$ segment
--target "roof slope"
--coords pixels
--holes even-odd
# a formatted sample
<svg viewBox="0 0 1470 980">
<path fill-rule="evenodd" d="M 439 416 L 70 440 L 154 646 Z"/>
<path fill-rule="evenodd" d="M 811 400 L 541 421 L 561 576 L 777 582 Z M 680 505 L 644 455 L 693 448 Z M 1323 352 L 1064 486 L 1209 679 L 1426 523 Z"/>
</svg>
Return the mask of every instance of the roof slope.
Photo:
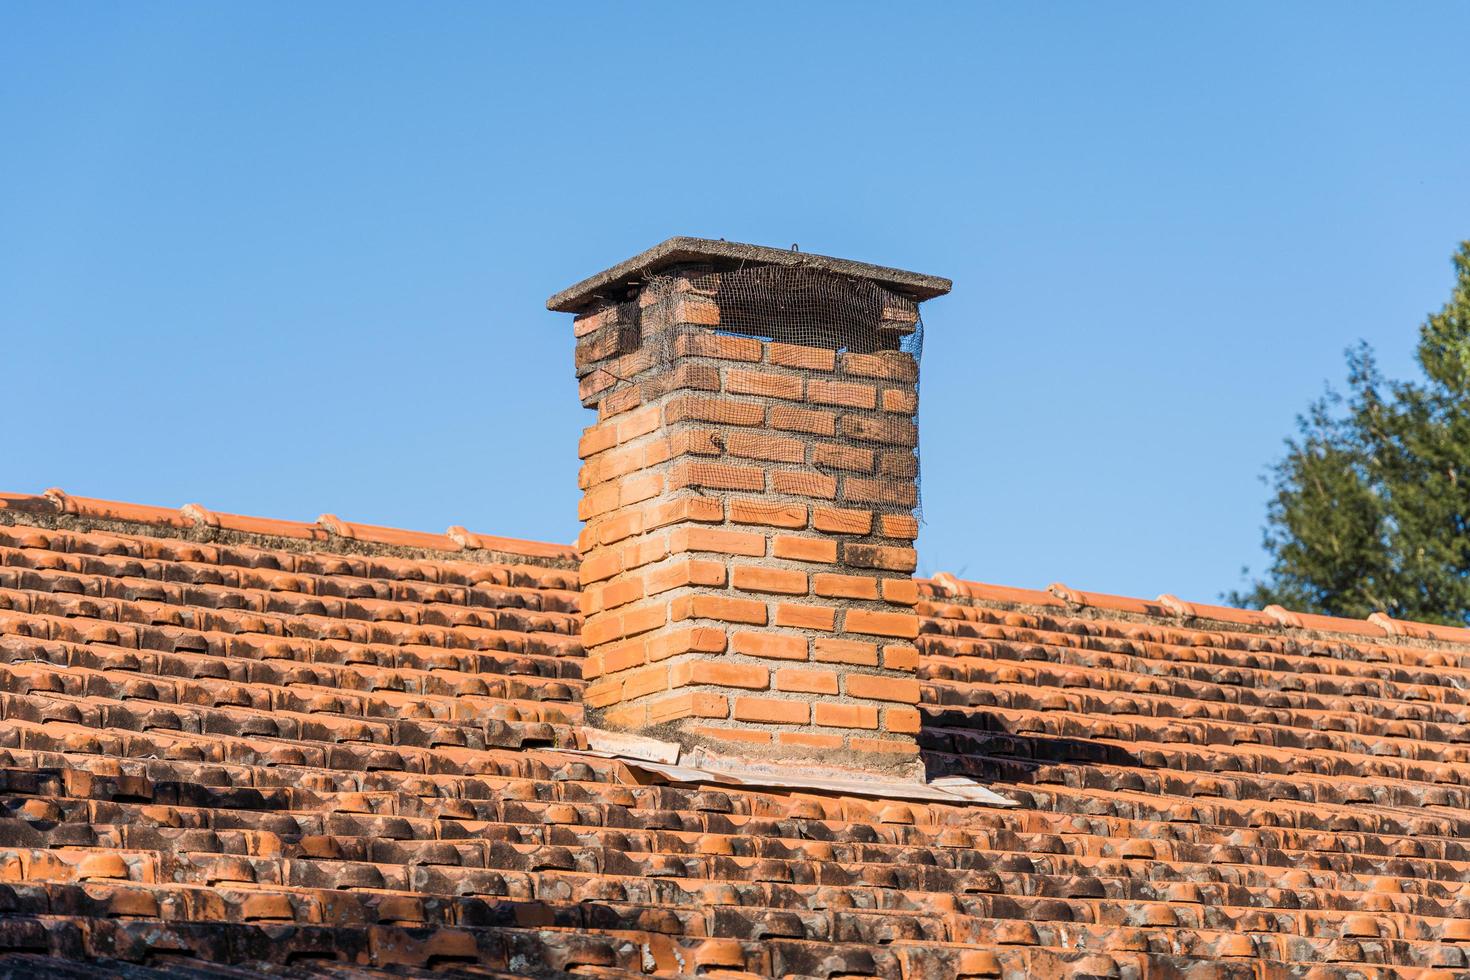
<svg viewBox="0 0 1470 980">
<path fill-rule="evenodd" d="M 1418 975 L 1470 965 L 1470 645 L 1466 631 L 1127 600 L 1068 591 L 1026 592 L 940 578 L 923 585 L 924 746 L 932 769 L 972 774 L 1023 804 L 1008 810 L 708 786 L 652 785 L 620 762 L 573 754 L 581 718 L 575 562 L 568 549 L 469 535 L 421 535 L 324 521 L 307 525 L 111 504 L 54 494 L 0 501 L 0 975 L 83 975 L 40 957 L 100 958 L 86 976 L 149 976 L 153 968 L 239 963 L 241 972 L 469 969 L 519 975 L 555 973 L 940 977 L 1072 972 L 1106 976 Z"/>
</svg>

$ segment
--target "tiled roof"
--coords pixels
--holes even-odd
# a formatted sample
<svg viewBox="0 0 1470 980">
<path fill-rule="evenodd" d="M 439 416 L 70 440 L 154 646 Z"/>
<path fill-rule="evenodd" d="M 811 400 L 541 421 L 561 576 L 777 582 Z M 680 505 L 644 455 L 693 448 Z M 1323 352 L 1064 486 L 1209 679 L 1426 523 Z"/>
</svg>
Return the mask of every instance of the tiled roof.
<svg viewBox="0 0 1470 980">
<path fill-rule="evenodd" d="M 576 561 L 571 549 L 471 534 L 425 535 L 323 519 L 313 525 L 104 502 L 51 494 L 0 498 L 0 976 L 146 976 L 154 968 L 329 972 L 459 969 L 498 974 L 940 977 L 1077 973 L 1106 976 L 1416 975 L 1470 969 L 1470 631 L 1375 619 L 1363 621 L 1103 596 L 1056 586 L 1044 593 L 961 582 L 943 575 L 923 584 L 923 744 L 931 770 L 968 774 L 1022 804 L 1010 810 L 719 786 L 653 784 L 621 761 L 576 754 L 581 720 Z M 69 969 L 42 956 L 103 961 Z"/>
</svg>

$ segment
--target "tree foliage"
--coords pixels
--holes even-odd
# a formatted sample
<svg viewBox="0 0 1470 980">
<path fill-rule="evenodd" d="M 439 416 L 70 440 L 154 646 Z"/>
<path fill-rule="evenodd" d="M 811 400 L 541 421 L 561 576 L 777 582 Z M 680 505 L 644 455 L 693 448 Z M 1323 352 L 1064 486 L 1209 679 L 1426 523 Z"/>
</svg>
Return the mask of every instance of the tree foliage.
<svg viewBox="0 0 1470 980">
<path fill-rule="evenodd" d="M 1272 561 L 1264 577 L 1245 592 L 1228 597 L 1239 605 L 1279 604 L 1294 609 L 1361 618 L 1380 610 L 1395 618 L 1455 624 L 1470 623 L 1470 243 L 1466 241 L 1455 255 L 1456 284 L 1449 302 L 1421 326 L 1416 356 L 1424 377 L 1406 382 L 1386 380 L 1380 375 L 1371 349 L 1365 343 L 1349 351 L 1347 393 L 1330 391 L 1301 416 L 1284 458 L 1273 467 L 1264 543 Z"/>
</svg>

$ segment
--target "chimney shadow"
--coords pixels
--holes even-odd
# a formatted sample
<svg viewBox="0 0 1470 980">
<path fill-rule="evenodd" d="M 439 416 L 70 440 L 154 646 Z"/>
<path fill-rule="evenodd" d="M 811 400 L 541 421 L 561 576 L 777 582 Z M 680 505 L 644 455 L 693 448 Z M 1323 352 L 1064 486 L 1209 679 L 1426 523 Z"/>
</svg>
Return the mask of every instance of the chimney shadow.
<svg viewBox="0 0 1470 980">
<path fill-rule="evenodd" d="M 1006 719 L 993 713 L 952 711 L 941 705 L 920 703 L 921 723 L 918 741 L 927 779 L 949 776 L 967 776 L 979 782 L 1036 785 L 1059 782 L 1046 772 L 1061 767 L 1080 769 L 1095 767 L 1150 768 L 1136 752 L 1113 742 L 1006 730 Z"/>
</svg>

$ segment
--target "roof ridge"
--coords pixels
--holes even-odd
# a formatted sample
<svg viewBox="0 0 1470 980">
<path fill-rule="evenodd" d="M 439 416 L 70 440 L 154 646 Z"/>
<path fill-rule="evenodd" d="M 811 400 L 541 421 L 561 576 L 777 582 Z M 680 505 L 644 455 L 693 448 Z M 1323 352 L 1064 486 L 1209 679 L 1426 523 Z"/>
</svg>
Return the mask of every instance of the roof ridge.
<svg viewBox="0 0 1470 980">
<path fill-rule="evenodd" d="M 327 512 L 311 523 L 214 511 L 193 502 L 174 508 L 71 495 L 55 486 L 38 495 L 0 492 L 0 511 L 76 517 L 165 527 L 180 531 L 203 528 L 326 543 L 334 537 L 356 542 L 447 553 L 485 551 L 572 562 L 578 557 L 574 546 L 471 532 L 456 524 L 439 534 L 343 520 Z M 1299 629 L 1314 632 L 1338 633 L 1373 639 L 1418 639 L 1470 645 L 1470 628 L 1396 619 L 1378 611 L 1363 619 L 1293 611 L 1274 604 L 1258 610 L 1186 601 L 1166 592 L 1151 600 L 1102 592 L 1077 590 L 1057 581 L 1043 591 L 961 579 L 941 570 L 925 581 L 943 594 L 1014 605 L 1094 608 L 1157 619 L 1180 620 L 1203 619 L 1269 630 Z"/>
<path fill-rule="evenodd" d="M 1292 611 L 1275 604 L 1260 610 L 1186 601 L 1166 592 L 1151 600 L 1106 593 L 1073 589 L 1058 581 L 1043 591 L 959 579 L 948 572 L 938 572 L 928 581 L 943 593 L 1005 604 L 1066 608 L 1092 608 L 1152 618 L 1179 621 L 1202 619 L 1275 631 L 1294 629 L 1316 632 L 1344 634 L 1369 639 L 1413 639 L 1470 645 L 1470 628 L 1394 619 L 1379 611 L 1364 619 Z"/>
<path fill-rule="evenodd" d="M 195 502 L 174 508 L 71 495 L 56 487 L 37 495 L 0 492 L 0 511 L 55 517 L 63 516 L 166 528 L 176 532 L 208 528 L 247 534 L 325 543 L 335 538 L 367 544 L 452 553 L 483 551 L 562 561 L 575 561 L 577 556 L 575 546 L 475 533 L 455 524 L 440 534 L 355 522 L 349 523 L 332 514 L 323 514 L 313 523 L 213 511 Z"/>
</svg>

